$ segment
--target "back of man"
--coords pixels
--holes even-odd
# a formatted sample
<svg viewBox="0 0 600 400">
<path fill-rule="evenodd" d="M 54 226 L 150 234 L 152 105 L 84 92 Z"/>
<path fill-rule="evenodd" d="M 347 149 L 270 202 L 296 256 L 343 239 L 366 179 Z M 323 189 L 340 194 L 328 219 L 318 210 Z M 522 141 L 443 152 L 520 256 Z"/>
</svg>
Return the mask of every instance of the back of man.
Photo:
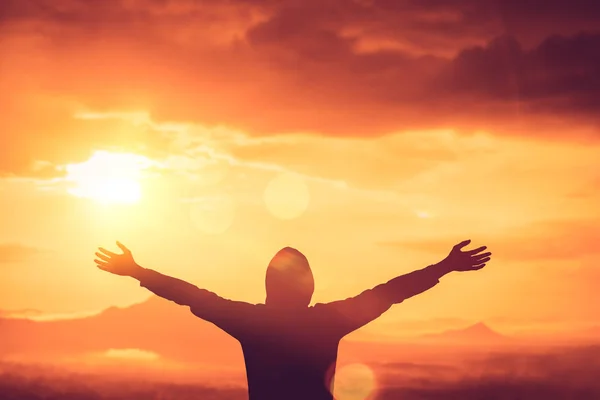
<svg viewBox="0 0 600 400">
<path fill-rule="evenodd" d="M 337 355 L 338 346 L 341 336 L 331 318 L 322 306 L 310 307 L 293 312 L 257 305 L 253 311 L 253 323 L 234 335 L 241 343 L 245 360 L 250 400 L 287 399 L 299 399 L 332 400 L 331 390 Z"/>
</svg>

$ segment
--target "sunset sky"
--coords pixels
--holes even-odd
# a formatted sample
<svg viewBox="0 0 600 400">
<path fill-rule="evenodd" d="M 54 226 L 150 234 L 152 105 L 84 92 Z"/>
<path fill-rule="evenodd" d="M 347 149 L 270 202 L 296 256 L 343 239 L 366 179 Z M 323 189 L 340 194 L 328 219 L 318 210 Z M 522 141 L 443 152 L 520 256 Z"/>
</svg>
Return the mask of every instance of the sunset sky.
<svg viewBox="0 0 600 400">
<path fill-rule="evenodd" d="M 454 319 L 489 322 L 502 330 L 567 328 L 600 322 L 598 283 L 600 279 L 600 44 L 600 6 L 593 1 L 429 0 L 233 1 L 151 0 L 3 0 L 0 4 L 0 310 L 9 315 L 70 315 L 141 302 L 150 295 L 132 279 L 113 276 L 97 269 L 92 261 L 98 245 L 116 250 L 115 239 L 127 245 L 140 265 L 187 280 L 230 299 L 264 302 L 264 269 L 275 252 L 286 245 L 300 249 L 309 258 L 316 280 L 315 303 L 349 297 L 386 280 L 442 260 L 455 243 L 470 238 L 474 245 L 487 245 L 495 257 L 483 271 L 451 275 L 429 292 L 396 307 L 368 328 L 381 333 L 426 326 L 440 326 Z"/>
</svg>

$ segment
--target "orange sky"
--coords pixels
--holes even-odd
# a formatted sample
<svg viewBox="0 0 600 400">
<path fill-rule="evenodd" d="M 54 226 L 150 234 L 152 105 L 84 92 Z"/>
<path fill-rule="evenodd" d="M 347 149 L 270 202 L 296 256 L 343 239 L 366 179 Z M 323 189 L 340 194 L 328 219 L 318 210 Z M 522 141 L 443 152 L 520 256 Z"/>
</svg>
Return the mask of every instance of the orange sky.
<svg viewBox="0 0 600 400">
<path fill-rule="evenodd" d="M 441 260 L 456 242 L 466 238 L 489 246 L 495 258 L 484 271 L 446 277 L 440 286 L 392 310 L 369 328 L 380 332 L 404 320 L 407 327 L 455 318 L 492 321 L 508 329 L 536 325 L 592 323 L 599 319 L 597 285 L 599 277 L 600 166 L 597 118 L 593 111 L 600 93 L 592 82 L 583 89 L 574 78 L 598 68 L 598 60 L 580 55 L 600 41 L 598 34 L 576 35 L 591 25 L 585 14 L 574 11 L 572 23 L 548 24 L 552 16 L 540 15 L 540 23 L 528 28 L 518 17 L 527 10 L 506 8 L 504 22 L 482 5 L 482 18 L 474 21 L 457 0 L 454 9 L 425 10 L 409 0 L 405 10 L 386 10 L 385 2 L 330 3 L 321 10 L 310 2 L 228 2 L 200 6 L 189 2 L 117 1 L 114 8 L 66 0 L 50 8 L 36 7 L 44 1 L 7 1 L 5 17 L 0 18 L 0 133 L 2 141 L 0 168 L 0 311 L 33 310 L 54 314 L 85 312 L 142 301 L 149 294 L 130 279 L 111 276 L 93 267 L 96 246 L 114 247 L 115 239 L 127 244 L 140 264 L 185 279 L 230 298 L 256 302 L 264 300 L 264 271 L 271 256 L 282 246 L 295 246 L 309 257 L 316 279 L 315 302 L 350 296 L 393 277 Z M 564 36 L 563 42 L 543 41 L 556 33 Z M 325 12 L 337 12 L 338 20 L 324 18 Z M 509 32 L 514 39 L 495 39 Z"/>
</svg>

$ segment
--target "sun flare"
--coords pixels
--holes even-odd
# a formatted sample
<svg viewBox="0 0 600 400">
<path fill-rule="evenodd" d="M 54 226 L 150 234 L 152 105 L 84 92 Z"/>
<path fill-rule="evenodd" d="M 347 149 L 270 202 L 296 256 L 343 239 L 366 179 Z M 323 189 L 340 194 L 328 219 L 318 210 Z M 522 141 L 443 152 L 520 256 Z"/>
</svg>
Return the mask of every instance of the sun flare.
<svg viewBox="0 0 600 400">
<path fill-rule="evenodd" d="M 139 202 L 142 196 L 142 191 L 140 181 L 143 171 L 155 163 L 143 156 L 126 153 L 115 153 L 104 151 L 96 151 L 86 162 L 75 164 L 67 164 L 66 169 L 68 182 L 75 185 L 67 190 L 72 195 L 83 198 L 88 198 L 106 204 L 133 204 Z"/>
</svg>

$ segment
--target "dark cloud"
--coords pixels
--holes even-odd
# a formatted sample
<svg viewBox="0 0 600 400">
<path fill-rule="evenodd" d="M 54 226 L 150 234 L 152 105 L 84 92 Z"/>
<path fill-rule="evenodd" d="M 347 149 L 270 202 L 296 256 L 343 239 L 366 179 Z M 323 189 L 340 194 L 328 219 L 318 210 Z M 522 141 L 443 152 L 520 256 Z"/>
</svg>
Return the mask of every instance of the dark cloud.
<svg viewBox="0 0 600 400">
<path fill-rule="evenodd" d="M 397 370 L 390 374 L 380 375 L 381 369 L 378 364 L 374 370 L 378 383 L 374 396 L 378 399 L 489 399 L 541 398 L 548 399 L 587 398 L 598 398 L 600 390 L 597 377 L 599 372 L 598 357 L 600 350 L 597 346 L 583 346 L 560 349 L 538 349 L 531 351 L 524 349 L 518 352 L 490 353 L 474 355 L 462 353 L 447 367 L 436 364 L 418 363 L 423 360 L 420 354 L 414 354 L 420 359 L 396 364 Z M 175 399 L 183 400 L 200 398 L 209 400 L 226 399 L 244 399 L 248 396 L 244 387 L 205 386 L 197 381 L 191 384 L 171 383 L 140 378 L 116 377 L 119 371 L 103 376 L 86 373 L 70 373 L 57 368 L 48 368 L 3 362 L 0 366 L 0 392 L 11 398 L 44 399 L 48 400 L 61 399 L 129 399 L 133 400 L 159 397 L 166 400 Z M 445 355 L 437 353 L 438 360 Z"/>
<path fill-rule="evenodd" d="M 1 170 L 24 169 L 35 159 L 67 159 L 104 143 L 124 145 L 122 136 L 109 127 L 102 129 L 72 122 L 73 104 L 98 109 L 147 109 L 159 120 L 192 121 L 208 125 L 224 124 L 256 135 L 304 131 L 328 135 L 371 136 L 406 129 L 453 127 L 460 129 L 486 129 L 502 134 L 555 134 L 562 127 L 597 126 L 600 94 L 599 25 L 600 7 L 596 1 L 585 1 L 367 0 L 214 2 L 154 0 L 97 2 L 78 0 L 6 0 L 0 3 L 0 74 L 0 105 L 9 117 L 0 122 L 0 134 L 11 150 L 3 153 Z"/>
<path fill-rule="evenodd" d="M 391 384 L 378 391 L 377 399 L 413 399 L 434 398 L 457 399 L 476 399 L 495 398 L 499 399 L 534 398 L 560 399 L 567 398 L 596 398 L 600 393 L 600 387 L 597 380 L 598 364 L 595 360 L 600 350 L 599 346 L 580 346 L 563 348 L 527 350 L 523 347 L 520 351 L 508 352 L 493 352 L 478 355 L 460 354 L 461 361 L 456 365 L 460 370 L 454 375 L 454 379 L 446 379 L 438 368 L 423 369 L 423 374 L 413 378 L 404 378 L 407 374 L 403 371 L 398 374 L 396 379 L 390 378 Z"/>
<path fill-rule="evenodd" d="M 476 47 L 462 51 L 446 68 L 436 86 L 445 99 L 451 100 L 467 96 L 474 100 L 489 101 L 485 107 L 493 106 L 493 102 L 513 102 L 528 113 L 556 113 L 576 115 L 580 117 L 588 117 L 597 124 L 598 118 L 595 112 L 600 106 L 600 53 L 595 50 L 600 46 L 600 34 L 581 33 L 571 37 L 553 36 L 546 39 L 538 46 L 528 51 L 523 49 L 520 43 L 513 37 L 501 37 L 494 40 L 485 47 Z"/>
</svg>

